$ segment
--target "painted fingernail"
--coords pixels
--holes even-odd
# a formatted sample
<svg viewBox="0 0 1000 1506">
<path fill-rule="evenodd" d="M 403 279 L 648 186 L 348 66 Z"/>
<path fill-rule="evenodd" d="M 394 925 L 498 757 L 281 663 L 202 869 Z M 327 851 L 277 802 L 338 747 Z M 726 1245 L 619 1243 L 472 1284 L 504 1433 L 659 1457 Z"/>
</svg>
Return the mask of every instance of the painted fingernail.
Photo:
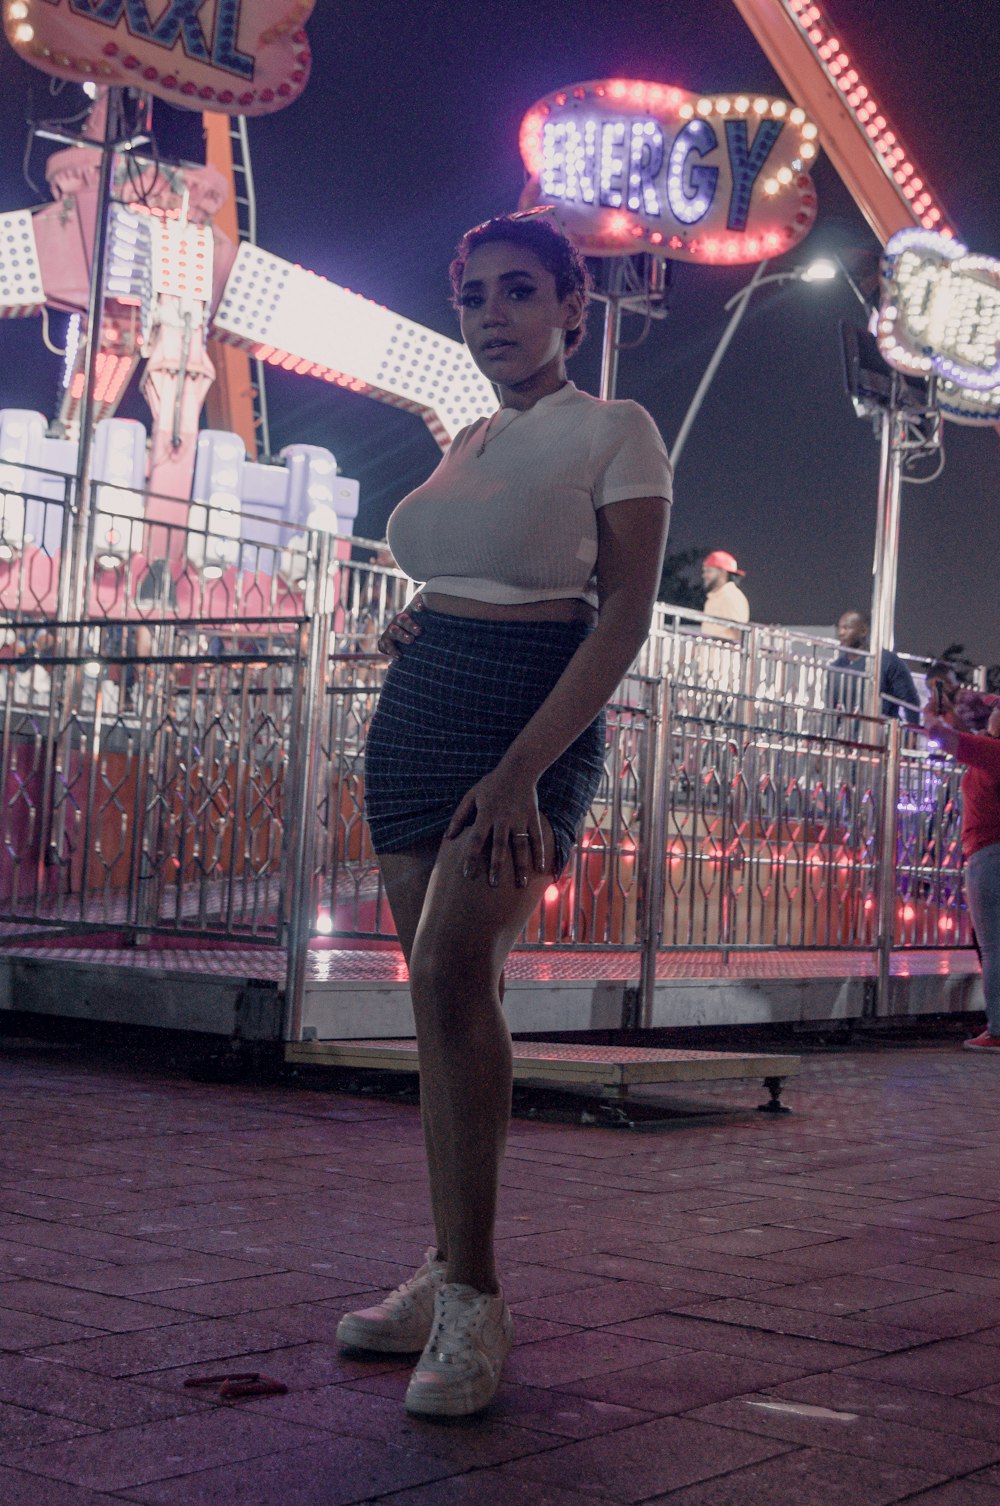
<svg viewBox="0 0 1000 1506">
<path fill-rule="evenodd" d="M 463 868 L 463 873 L 464 877 L 471 879 L 474 875 L 475 870 L 473 864 L 469 863 L 466 863 Z"/>
<path fill-rule="evenodd" d="M 499 882 L 499 875 L 492 873 L 489 876 L 489 883 L 491 887 L 496 888 Z"/>
<path fill-rule="evenodd" d="M 517 884 L 519 888 L 527 887 L 528 881 L 528 876 L 525 874 L 520 874 L 517 879 Z"/>
</svg>

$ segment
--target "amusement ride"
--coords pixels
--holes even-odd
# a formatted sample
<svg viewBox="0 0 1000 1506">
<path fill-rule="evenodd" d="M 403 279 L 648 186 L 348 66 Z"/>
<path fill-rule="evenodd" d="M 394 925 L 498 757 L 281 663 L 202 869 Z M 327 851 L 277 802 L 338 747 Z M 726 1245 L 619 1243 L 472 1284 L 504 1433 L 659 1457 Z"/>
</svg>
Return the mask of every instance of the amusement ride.
<svg viewBox="0 0 1000 1506">
<path fill-rule="evenodd" d="M 271 365 L 417 414 L 442 446 L 496 401 L 462 344 L 273 254 L 257 243 L 246 119 L 287 105 L 308 85 L 310 0 L 171 0 L 154 22 L 143 0 L 2 0 L 7 40 L 34 67 L 87 87 L 93 104 L 80 127 L 46 126 L 48 204 L 0 213 L 0 315 L 69 317 L 57 407 L 49 416 L 0 401 L 0 610 L 5 618 L 0 913 L 27 997 L 52 998 L 24 958 L 89 937 L 85 965 L 117 980 L 95 1012 L 140 1019 L 100 944 L 149 956 L 167 946 L 228 948 L 232 987 L 198 1008 L 167 978 L 157 992 L 157 1020 L 295 1042 L 358 1034 L 331 961 L 352 951 L 370 957 L 382 1033 L 407 1032 L 386 911 L 361 823 L 362 727 L 378 675 L 373 639 L 406 590 L 393 565 L 353 539 L 359 488 L 324 447 L 292 443 L 270 456 L 263 382 Z M 910 456 L 935 454 L 944 418 L 989 425 L 1000 417 L 1000 264 L 968 255 L 934 192 L 825 12 L 810 0 L 733 0 L 792 96 L 696 92 L 669 83 L 610 78 L 557 87 L 526 111 L 519 139 L 527 176 L 521 208 L 548 203 L 594 264 L 605 313 L 600 395 L 614 396 L 623 311 L 658 313 L 668 260 L 763 268 L 805 238 L 817 214 L 811 164 L 825 150 L 885 249 L 882 308 L 859 366 L 860 405 L 877 423 L 882 452 L 870 660 L 892 645 L 901 486 Z M 918 946 L 964 938 L 953 840 L 939 799 L 907 860 L 931 876 L 898 888 L 900 769 L 924 814 L 925 769 L 869 723 L 851 762 L 819 708 L 820 657 L 762 637 L 733 672 L 663 617 L 616 715 L 608 768 L 614 791 L 582 840 L 571 880 L 555 886 L 527 939 L 553 974 L 552 948 L 590 950 L 616 998 L 594 1014 L 589 983 L 563 1012 L 563 1026 L 658 1022 L 657 962 L 668 945 L 846 947 L 877 955 L 882 992 L 901 927 L 923 926 Z M 705 691 L 715 719 L 750 725 L 750 703 L 790 703 L 769 732 L 809 765 L 810 807 L 779 809 L 763 745 L 756 750 L 755 794 L 703 796 L 693 816 L 670 785 L 671 740 L 693 738 L 695 685 L 677 694 L 713 664 Z M 150 97 L 203 114 L 206 162 L 166 162 L 151 149 Z M 139 366 L 149 425 L 116 414 Z M 727 885 L 702 882 L 712 863 L 733 863 Z M 538 1021 L 525 994 L 522 1029 Z"/>
</svg>

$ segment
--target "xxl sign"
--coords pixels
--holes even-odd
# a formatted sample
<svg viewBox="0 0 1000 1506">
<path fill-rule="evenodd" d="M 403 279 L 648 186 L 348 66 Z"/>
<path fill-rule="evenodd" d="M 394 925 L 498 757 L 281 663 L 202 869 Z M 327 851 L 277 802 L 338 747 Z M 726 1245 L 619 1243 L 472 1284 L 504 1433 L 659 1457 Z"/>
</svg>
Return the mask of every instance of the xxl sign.
<svg viewBox="0 0 1000 1506">
<path fill-rule="evenodd" d="M 808 170 L 818 151 L 817 130 L 801 110 L 786 100 L 750 94 L 703 96 L 674 87 L 622 79 L 587 82 L 556 91 L 536 103 L 523 118 L 519 147 L 530 177 L 521 199 L 522 208 L 548 202 L 558 206 L 560 221 L 586 254 L 617 256 L 640 250 L 696 262 L 748 263 L 780 255 L 805 238 L 816 216 L 816 193 Z"/>
<path fill-rule="evenodd" d="M 282 108 L 301 94 L 309 76 L 310 50 L 303 24 L 312 11 L 314 0 L 6 0 L 4 22 L 9 42 L 24 59 L 48 73 L 77 82 L 136 86 L 178 106 L 233 114 L 260 115 Z"/>
<path fill-rule="evenodd" d="M 882 268 L 882 300 L 877 329 L 878 345 L 887 362 L 904 373 L 938 377 L 937 401 L 950 417 L 969 423 L 994 423 L 1000 416 L 1000 260 L 982 255 L 970 255 L 966 247 L 945 234 L 913 228 L 895 233 L 886 245 Z"/>
</svg>

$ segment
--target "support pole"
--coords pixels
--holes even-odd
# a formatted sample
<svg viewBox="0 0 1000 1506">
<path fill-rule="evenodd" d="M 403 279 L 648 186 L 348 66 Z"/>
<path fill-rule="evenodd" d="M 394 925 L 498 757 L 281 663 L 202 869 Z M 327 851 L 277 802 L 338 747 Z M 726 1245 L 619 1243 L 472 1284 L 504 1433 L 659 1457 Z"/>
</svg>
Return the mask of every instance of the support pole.
<svg viewBox="0 0 1000 1506">
<path fill-rule="evenodd" d="M 302 1030 L 308 948 L 315 917 L 315 858 L 320 766 L 319 735 L 328 686 L 332 615 L 331 588 L 333 561 L 333 536 L 325 533 L 315 535 L 309 557 L 315 561 L 303 609 L 309 621 L 308 646 L 304 664 L 297 665 L 302 690 L 295 748 L 296 765 L 290 780 L 290 839 L 281 860 L 289 865 L 290 902 L 286 935 L 287 972 L 282 1038 L 286 1043 L 300 1040 Z"/>
<path fill-rule="evenodd" d="M 664 880 L 666 860 L 667 785 L 671 726 L 671 682 L 665 678 L 650 687 L 650 722 L 647 746 L 647 762 L 643 787 L 644 817 L 639 875 L 639 900 L 642 922 L 639 994 L 635 1021 L 643 1029 L 652 1028 L 655 1018 L 656 967 L 663 934 Z"/>
<path fill-rule="evenodd" d="M 753 276 L 738 296 L 733 312 L 700 381 L 683 420 L 677 436 L 670 450 L 671 460 L 675 470 L 692 426 L 721 361 L 745 313 L 750 300 L 768 265 L 766 260 L 757 265 Z"/>
<path fill-rule="evenodd" d="M 621 324 L 621 295 L 610 290 L 606 296 L 599 397 L 604 400 L 614 399 L 616 391 Z"/>
<path fill-rule="evenodd" d="M 894 648 L 894 629 L 900 524 L 901 466 L 903 437 L 901 416 L 898 407 L 898 378 L 894 378 L 891 404 L 881 417 L 879 487 L 871 612 L 870 647 L 865 712 L 868 717 L 879 717 L 881 710 L 880 682 L 882 650 Z"/>
<path fill-rule="evenodd" d="M 69 570 L 63 570 L 60 588 L 59 615 L 64 620 L 78 620 L 86 615 L 88 595 L 88 538 L 92 511 L 91 486 L 95 393 L 103 320 L 109 213 L 116 129 L 120 114 L 121 89 L 109 88 L 107 92 L 102 152 L 96 206 L 93 254 L 88 301 L 86 378 L 80 406 L 80 427 L 75 485 L 75 504 L 71 534 Z"/>
<path fill-rule="evenodd" d="M 877 886 L 878 933 L 877 938 L 877 984 L 871 1008 L 864 1007 L 863 1018 L 872 1018 L 888 1013 L 888 1003 L 892 952 L 894 940 L 896 904 L 896 855 L 898 820 L 898 801 L 902 729 L 898 717 L 889 721 L 882 773 Z"/>
</svg>

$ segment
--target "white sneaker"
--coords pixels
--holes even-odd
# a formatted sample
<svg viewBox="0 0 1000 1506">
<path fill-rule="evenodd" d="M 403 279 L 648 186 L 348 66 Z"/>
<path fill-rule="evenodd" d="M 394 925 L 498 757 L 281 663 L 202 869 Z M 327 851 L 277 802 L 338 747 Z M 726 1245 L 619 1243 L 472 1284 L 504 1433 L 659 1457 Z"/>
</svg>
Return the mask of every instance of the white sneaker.
<svg viewBox="0 0 1000 1506">
<path fill-rule="evenodd" d="M 446 1263 L 437 1258 L 435 1248 L 431 1247 L 426 1253 L 425 1262 L 416 1273 L 375 1306 L 346 1314 L 337 1327 L 337 1341 L 343 1347 L 364 1349 L 385 1353 L 412 1353 L 420 1351 L 426 1344 L 432 1329 L 435 1295 L 445 1279 Z"/>
<path fill-rule="evenodd" d="M 444 1283 L 437 1289 L 431 1334 L 410 1381 L 405 1398 L 406 1411 L 419 1415 L 460 1416 L 475 1413 L 489 1404 L 498 1389 L 502 1367 L 513 1341 L 513 1321 L 502 1294 L 487 1294 L 462 1283 Z"/>
</svg>

